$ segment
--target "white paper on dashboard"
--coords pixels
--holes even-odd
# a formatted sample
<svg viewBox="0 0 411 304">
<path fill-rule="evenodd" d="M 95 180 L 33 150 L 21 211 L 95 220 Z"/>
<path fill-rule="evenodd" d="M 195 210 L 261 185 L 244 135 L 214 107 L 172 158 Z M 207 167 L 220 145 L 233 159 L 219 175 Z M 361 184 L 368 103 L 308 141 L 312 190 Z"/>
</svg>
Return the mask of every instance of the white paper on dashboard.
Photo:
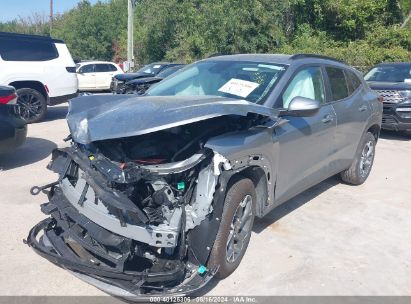
<svg viewBox="0 0 411 304">
<path fill-rule="evenodd" d="M 246 97 L 259 86 L 259 84 L 254 82 L 238 79 L 232 78 L 232 79 L 222 86 L 218 91 L 238 96 L 245 98 Z"/>
<path fill-rule="evenodd" d="M 404 79 L 404 82 L 407 83 L 411 83 L 411 79 Z"/>
</svg>

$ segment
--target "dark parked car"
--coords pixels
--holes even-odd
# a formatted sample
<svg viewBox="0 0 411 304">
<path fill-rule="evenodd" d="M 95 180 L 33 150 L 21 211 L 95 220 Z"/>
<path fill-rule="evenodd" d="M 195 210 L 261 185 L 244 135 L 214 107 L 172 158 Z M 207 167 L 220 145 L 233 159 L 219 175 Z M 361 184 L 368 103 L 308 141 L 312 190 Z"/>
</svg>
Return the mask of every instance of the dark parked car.
<svg viewBox="0 0 411 304">
<path fill-rule="evenodd" d="M 134 79 L 138 79 L 142 78 L 153 77 L 155 76 L 165 69 L 174 66 L 179 65 L 179 64 L 164 62 L 155 62 L 157 63 L 152 63 L 145 66 L 140 69 L 134 73 L 126 73 L 115 75 L 112 80 L 110 87 L 111 91 L 115 93 L 122 93 L 122 90 L 125 83 Z"/>
<path fill-rule="evenodd" d="M 0 86 L 0 154 L 7 153 L 22 145 L 26 141 L 27 129 L 26 123 L 20 116 L 16 106 L 17 98 L 16 90 L 12 87 L 8 86 Z"/>
<path fill-rule="evenodd" d="M 369 71 L 364 77 L 370 87 L 378 93 L 383 99 L 383 108 L 382 128 L 387 129 L 401 131 L 411 130 L 411 62 L 405 63 L 383 63 L 376 66 Z"/>
<path fill-rule="evenodd" d="M 125 83 L 121 90 L 118 91 L 123 94 L 132 94 L 130 93 L 144 94 L 147 90 L 149 88 L 153 85 L 161 81 L 165 78 L 173 74 L 178 71 L 185 66 L 181 64 L 182 65 L 177 65 L 166 68 L 155 76 L 151 77 L 140 78 L 131 80 Z"/>
<path fill-rule="evenodd" d="M 60 175 L 58 181 L 42 188 L 32 189 L 35 194 L 42 190 L 48 193 L 49 202 L 42 206 L 42 211 L 50 216 L 30 230 L 27 242 L 36 252 L 53 263 L 71 271 L 80 278 L 111 294 L 121 297 L 135 296 L 148 300 L 150 296 L 193 294 L 215 277 L 224 279 L 238 267 L 248 245 L 255 216 L 262 217 L 292 197 L 329 177 L 339 173 L 345 182 L 356 185 L 364 183 L 371 171 L 381 124 L 382 106 L 376 93 L 369 89 L 359 73 L 345 64 L 326 57 L 301 55 L 238 55 L 214 57 L 193 64 L 149 89 L 144 96 L 117 95 L 80 97 L 71 101 L 67 118 L 72 140 L 71 147 L 54 150 L 49 168 Z M 273 258 L 275 253 L 264 252 Z"/>
</svg>

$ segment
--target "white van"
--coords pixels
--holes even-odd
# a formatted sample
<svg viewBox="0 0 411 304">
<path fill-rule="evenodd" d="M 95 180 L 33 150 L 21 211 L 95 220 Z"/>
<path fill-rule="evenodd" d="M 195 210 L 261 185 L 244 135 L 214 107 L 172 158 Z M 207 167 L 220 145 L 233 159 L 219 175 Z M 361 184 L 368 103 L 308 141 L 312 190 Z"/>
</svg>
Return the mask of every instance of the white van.
<svg viewBox="0 0 411 304">
<path fill-rule="evenodd" d="M 63 41 L 41 36 L 17 34 L 0 32 L 0 85 L 11 85 L 17 89 L 19 109 L 23 118 L 29 123 L 36 122 L 42 120 L 46 113 L 48 105 L 55 105 L 67 101 L 71 98 L 77 96 L 78 87 L 78 83 L 75 64 L 67 47 Z"/>
</svg>

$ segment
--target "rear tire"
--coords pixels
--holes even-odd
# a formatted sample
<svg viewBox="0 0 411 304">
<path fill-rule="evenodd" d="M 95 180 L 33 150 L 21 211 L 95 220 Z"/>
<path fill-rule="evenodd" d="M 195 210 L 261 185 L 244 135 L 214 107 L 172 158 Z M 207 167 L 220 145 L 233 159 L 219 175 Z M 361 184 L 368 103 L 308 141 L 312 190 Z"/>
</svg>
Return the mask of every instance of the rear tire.
<svg viewBox="0 0 411 304">
<path fill-rule="evenodd" d="M 221 279 L 225 278 L 235 271 L 239 265 L 245 253 L 251 237 L 251 232 L 255 215 L 255 209 L 256 195 L 254 185 L 250 179 L 244 178 L 240 178 L 232 184 L 227 192 L 224 204 L 224 208 L 221 223 L 209 258 L 208 267 L 211 269 L 219 266 L 219 269 L 215 276 L 216 278 Z"/>
<path fill-rule="evenodd" d="M 28 123 L 33 123 L 41 121 L 45 117 L 47 110 L 47 104 L 46 99 L 41 93 L 36 90 L 29 88 L 22 88 L 17 90 L 18 98 L 17 102 L 18 106 L 18 111 L 21 117 Z"/>
<path fill-rule="evenodd" d="M 371 171 L 373 165 L 375 154 L 376 139 L 372 133 L 367 132 L 361 140 L 357 153 L 353 162 L 349 168 L 341 173 L 341 177 L 344 182 L 354 185 L 358 185 L 363 184 L 368 177 Z"/>
</svg>

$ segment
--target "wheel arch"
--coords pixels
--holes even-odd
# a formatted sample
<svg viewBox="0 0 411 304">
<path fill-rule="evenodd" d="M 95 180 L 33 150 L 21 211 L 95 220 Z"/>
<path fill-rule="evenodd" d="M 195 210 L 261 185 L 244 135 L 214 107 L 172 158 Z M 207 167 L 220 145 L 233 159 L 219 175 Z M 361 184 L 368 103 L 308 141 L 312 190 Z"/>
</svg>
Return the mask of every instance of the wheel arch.
<svg viewBox="0 0 411 304">
<path fill-rule="evenodd" d="M 48 94 L 45 88 L 45 85 L 42 83 L 38 81 L 29 80 L 25 80 L 23 81 L 15 81 L 10 83 L 9 85 L 14 87 L 17 89 L 16 90 L 24 88 L 28 88 L 36 90 L 44 96 L 47 101 L 48 98 Z"/>
<path fill-rule="evenodd" d="M 381 128 L 379 124 L 374 124 L 370 126 L 369 126 L 367 130 L 366 129 L 366 133 L 368 132 L 372 133 L 376 140 L 377 141 L 378 139 L 380 134 Z"/>
<path fill-rule="evenodd" d="M 253 165 L 245 168 L 231 176 L 228 184 L 228 188 L 236 181 L 240 178 L 246 178 L 250 179 L 253 183 L 255 188 L 257 201 L 256 202 L 256 214 L 258 217 L 262 217 L 266 208 L 269 198 L 268 183 L 269 185 L 270 172 L 266 173 L 264 169 L 257 165 Z"/>
</svg>

